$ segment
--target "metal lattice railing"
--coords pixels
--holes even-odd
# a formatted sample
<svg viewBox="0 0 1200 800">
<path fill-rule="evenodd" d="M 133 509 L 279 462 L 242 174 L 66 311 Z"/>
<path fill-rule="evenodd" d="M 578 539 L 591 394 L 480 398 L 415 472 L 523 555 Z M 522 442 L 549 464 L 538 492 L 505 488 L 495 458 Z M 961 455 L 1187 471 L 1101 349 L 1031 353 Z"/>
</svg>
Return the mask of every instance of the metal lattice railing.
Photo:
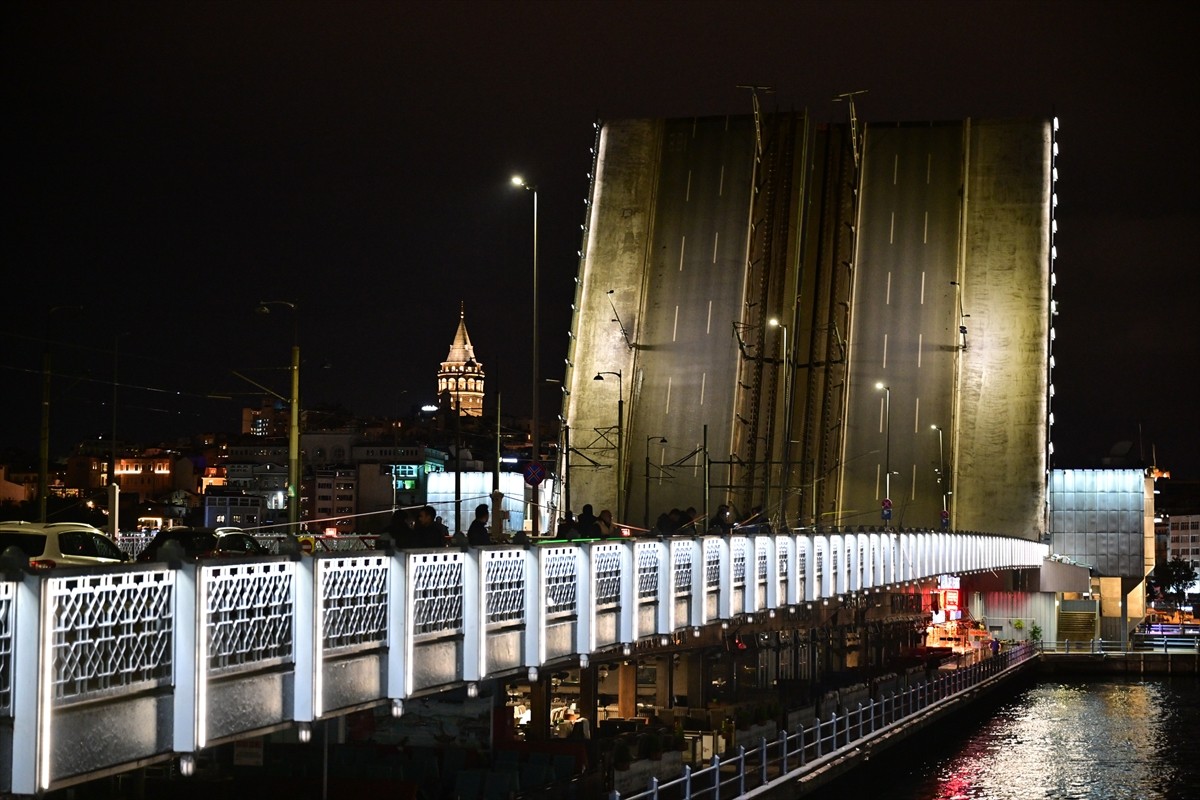
<svg viewBox="0 0 1200 800">
<path fill-rule="evenodd" d="M 89 575 L 46 579 L 44 595 L 49 606 L 45 611 L 51 620 L 53 700 L 57 704 L 122 691 L 133 691 L 168 681 L 172 677 L 173 602 L 176 583 L 174 570 L 162 569 L 130 572 L 113 571 Z"/>
<path fill-rule="evenodd" d="M 672 542 L 674 579 L 672 584 L 675 595 L 680 595 L 689 593 L 692 585 L 693 569 L 692 565 L 696 549 L 696 543 L 692 540 Z"/>
<path fill-rule="evenodd" d="M 523 620 L 525 611 L 526 583 L 526 561 L 523 552 L 518 550 L 483 550 L 486 620 L 489 625 Z"/>
<path fill-rule="evenodd" d="M 638 542 L 635 546 L 636 572 L 637 578 L 637 593 L 640 600 L 652 600 L 657 598 L 659 583 L 659 549 L 656 543 Z"/>
<path fill-rule="evenodd" d="M 322 633 L 323 647 L 329 651 L 381 645 L 386 641 L 388 620 L 388 596 L 389 576 L 392 560 L 383 554 L 319 559 L 315 564 L 321 577 L 321 599 L 324 623 Z"/>
<path fill-rule="evenodd" d="M 575 548 L 565 547 L 551 547 L 544 550 L 543 561 L 545 597 L 548 617 L 559 615 L 576 613 L 577 584 L 579 579 L 578 556 Z"/>
<path fill-rule="evenodd" d="M 294 660 L 294 590 L 296 562 L 287 561 L 201 565 L 200 572 L 204 590 L 204 618 L 207 635 L 207 668 L 214 672 L 228 672 L 265 667 L 276 663 Z"/>
<path fill-rule="evenodd" d="M 409 563 L 413 606 L 413 634 L 418 635 L 461 632 L 464 625 L 463 568 L 463 552 L 448 552 L 436 554 L 411 554 Z"/>
<path fill-rule="evenodd" d="M 15 591 L 17 584 L 7 581 L 0 583 L 0 716 L 10 716 L 12 712 L 13 641 L 13 620 Z"/>
<path fill-rule="evenodd" d="M 747 566 L 747 552 L 749 541 L 746 537 L 732 537 L 730 543 L 730 551 L 732 582 L 733 588 L 744 588 L 746 584 Z"/>
<path fill-rule="evenodd" d="M 620 602 L 620 559 L 621 545 L 613 543 L 593 545 L 594 593 L 594 606 L 605 609 L 617 606 Z"/>
<path fill-rule="evenodd" d="M 705 592 L 716 590 L 720 586 L 721 568 L 721 542 L 712 538 L 705 538 L 704 544 Z"/>
</svg>

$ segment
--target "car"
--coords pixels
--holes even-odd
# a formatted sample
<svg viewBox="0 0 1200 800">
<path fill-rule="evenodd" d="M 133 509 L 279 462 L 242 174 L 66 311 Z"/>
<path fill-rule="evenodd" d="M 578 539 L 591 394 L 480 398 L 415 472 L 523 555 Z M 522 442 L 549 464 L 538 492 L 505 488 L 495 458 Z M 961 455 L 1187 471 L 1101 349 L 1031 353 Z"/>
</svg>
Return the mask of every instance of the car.
<svg viewBox="0 0 1200 800">
<path fill-rule="evenodd" d="M 14 546 L 29 559 L 30 566 L 35 569 L 50 569 L 62 566 L 95 566 L 117 564 L 128 561 L 129 557 L 100 529 L 85 523 L 62 522 L 48 523 L 16 522 L 2 522 L 0 526 L 0 552 Z"/>
<path fill-rule="evenodd" d="M 269 551 L 250 534 L 238 528 L 176 527 L 161 529 L 147 546 L 137 556 L 138 563 L 159 560 L 159 552 L 165 543 L 175 541 L 182 547 L 184 557 L 193 560 L 216 557 L 270 555 Z"/>
</svg>

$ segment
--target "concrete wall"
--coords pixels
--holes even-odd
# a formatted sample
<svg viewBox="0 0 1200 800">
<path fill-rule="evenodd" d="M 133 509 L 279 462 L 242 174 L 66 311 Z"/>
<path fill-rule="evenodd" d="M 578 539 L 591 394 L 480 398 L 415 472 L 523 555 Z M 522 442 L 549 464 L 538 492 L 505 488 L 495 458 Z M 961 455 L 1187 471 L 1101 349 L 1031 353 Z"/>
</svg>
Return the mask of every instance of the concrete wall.
<svg viewBox="0 0 1200 800">
<path fill-rule="evenodd" d="M 956 441 L 953 445 L 957 469 L 954 499 L 955 528 L 1010 534 L 1033 539 L 1045 531 L 1049 328 L 1049 279 L 1051 131 L 1049 121 L 970 121 L 964 204 L 962 299 L 968 330 L 968 348 L 961 353 Z"/>
</svg>

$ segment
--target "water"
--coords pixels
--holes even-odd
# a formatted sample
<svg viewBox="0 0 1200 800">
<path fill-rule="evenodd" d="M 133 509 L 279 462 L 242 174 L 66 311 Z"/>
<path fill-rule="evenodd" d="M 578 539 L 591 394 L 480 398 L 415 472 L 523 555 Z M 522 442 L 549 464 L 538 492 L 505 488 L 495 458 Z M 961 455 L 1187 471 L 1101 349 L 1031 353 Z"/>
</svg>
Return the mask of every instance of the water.
<svg viewBox="0 0 1200 800">
<path fill-rule="evenodd" d="M 1200 740 L 1200 681 L 1193 677 L 1047 681 L 1012 687 L 1015 692 L 978 704 L 954 718 L 938 723 L 881 758 L 875 759 L 813 796 L 824 799 L 917 800 L 1193 800 L 1200 798 L 1200 758 L 1195 750 Z"/>
</svg>

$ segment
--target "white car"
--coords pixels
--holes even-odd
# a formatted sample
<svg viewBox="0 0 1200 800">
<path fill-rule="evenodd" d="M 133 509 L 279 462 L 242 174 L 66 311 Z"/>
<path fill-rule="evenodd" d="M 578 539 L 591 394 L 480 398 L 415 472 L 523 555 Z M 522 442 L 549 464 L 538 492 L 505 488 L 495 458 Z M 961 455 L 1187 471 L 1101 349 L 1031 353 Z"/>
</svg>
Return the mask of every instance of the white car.
<svg viewBox="0 0 1200 800">
<path fill-rule="evenodd" d="M 0 552 L 14 546 L 29 559 L 30 566 L 36 569 L 50 569 L 60 566 L 94 566 L 123 563 L 130 559 L 103 531 L 84 523 L 35 523 L 19 522 L 0 522 Z"/>
</svg>

